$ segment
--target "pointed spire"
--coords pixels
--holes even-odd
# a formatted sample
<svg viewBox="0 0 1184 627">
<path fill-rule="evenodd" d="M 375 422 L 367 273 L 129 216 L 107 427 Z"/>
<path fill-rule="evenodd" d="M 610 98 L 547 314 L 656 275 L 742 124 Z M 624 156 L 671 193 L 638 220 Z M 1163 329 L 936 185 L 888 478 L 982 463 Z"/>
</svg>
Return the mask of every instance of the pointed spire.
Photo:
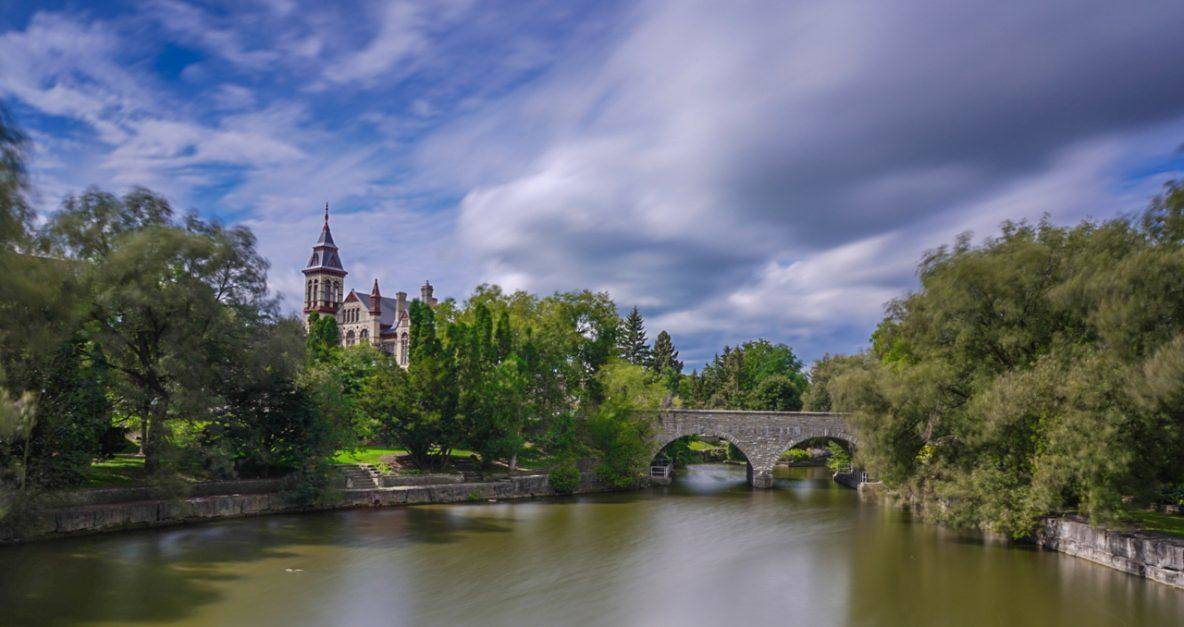
<svg viewBox="0 0 1184 627">
<path fill-rule="evenodd" d="M 370 312 L 376 316 L 381 315 L 381 296 L 377 278 L 375 278 L 370 296 Z"/>
<path fill-rule="evenodd" d="M 324 207 L 323 224 L 320 234 L 313 247 L 313 252 L 308 264 L 303 273 L 308 274 L 314 272 L 324 271 L 342 276 L 346 275 L 341 259 L 331 233 L 328 221 L 329 217 L 329 206 L 327 201 Z"/>
</svg>

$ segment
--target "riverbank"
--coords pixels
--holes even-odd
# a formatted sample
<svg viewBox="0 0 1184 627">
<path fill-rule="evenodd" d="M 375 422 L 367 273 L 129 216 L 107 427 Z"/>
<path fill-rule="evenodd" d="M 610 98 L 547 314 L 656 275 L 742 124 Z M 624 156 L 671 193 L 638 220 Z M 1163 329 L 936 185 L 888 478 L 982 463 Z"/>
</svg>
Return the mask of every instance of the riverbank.
<svg viewBox="0 0 1184 627">
<path fill-rule="evenodd" d="M 1112 530 L 1093 526 L 1081 519 L 1069 517 L 1050 517 L 1042 520 L 1036 531 L 1035 540 L 1039 546 L 1078 557 L 1118 570 L 1146 578 L 1184 590 L 1184 538 L 1149 532 Z"/>
<path fill-rule="evenodd" d="M 0 532 L 0 545 L 35 540 L 253 516 L 311 511 L 423 504 L 472 502 L 562 496 L 549 486 L 546 474 L 511 477 L 495 481 L 434 483 L 430 485 L 405 485 L 336 490 L 321 504 L 312 507 L 292 504 L 279 490 L 279 481 L 217 482 L 198 486 L 186 497 L 162 498 L 146 488 L 91 490 L 56 495 L 53 506 L 33 514 L 17 531 Z M 613 489 L 599 483 L 590 475 L 585 475 L 575 493 L 607 492 Z"/>
<path fill-rule="evenodd" d="M 1117 529 L 1091 525 L 1086 519 L 1073 515 L 1043 517 L 1032 536 L 1022 541 L 1033 544 L 1043 549 L 1059 552 L 1184 590 L 1184 537 L 1167 533 L 1135 529 Z M 861 484 L 859 490 L 862 498 L 888 506 L 909 510 L 923 517 L 924 506 L 920 503 L 906 500 L 877 482 Z M 985 537 L 993 537 L 1005 542 L 1011 542 L 1008 538 L 979 532 Z"/>
</svg>

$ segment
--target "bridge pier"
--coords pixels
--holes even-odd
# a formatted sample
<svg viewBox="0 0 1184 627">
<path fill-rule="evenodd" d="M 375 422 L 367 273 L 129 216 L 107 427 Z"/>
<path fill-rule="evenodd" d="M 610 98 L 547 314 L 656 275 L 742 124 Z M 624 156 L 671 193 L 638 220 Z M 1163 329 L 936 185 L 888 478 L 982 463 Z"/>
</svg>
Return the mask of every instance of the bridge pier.
<svg viewBox="0 0 1184 627">
<path fill-rule="evenodd" d="M 767 468 L 755 469 L 750 461 L 747 465 L 747 479 L 750 486 L 759 489 L 770 489 L 773 485 L 773 473 L 771 468 Z"/>
</svg>

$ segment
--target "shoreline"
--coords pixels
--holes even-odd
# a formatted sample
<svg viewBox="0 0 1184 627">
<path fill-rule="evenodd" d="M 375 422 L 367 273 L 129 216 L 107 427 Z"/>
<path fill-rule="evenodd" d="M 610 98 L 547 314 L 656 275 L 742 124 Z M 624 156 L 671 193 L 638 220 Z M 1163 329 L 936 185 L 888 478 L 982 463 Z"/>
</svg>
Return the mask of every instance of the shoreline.
<svg viewBox="0 0 1184 627">
<path fill-rule="evenodd" d="M 76 503 L 46 509 L 30 514 L 30 520 L 17 531 L 0 531 L 0 546 L 137 529 L 172 526 L 265 515 L 426 504 L 443 504 L 569 496 L 551 489 L 545 474 L 510 477 L 496 481 L 460 482 L 333 490 L 323 503 L 309 506 L 291 504 L 278 489 L 278 481 L 267 481 L 219 482 L 204 491 L 225 491 L 222 493 L 104 502 L 122 492 L 144 489 L 96 491 L 88 495 L 81 491 L 62 496 Z M 589 475 L 581 478 L 580 484 L 572 494 L 582 494 L 621 491 L 599 483 Z M 79 503 L 80 498 L 89 498 L 91 502 Z"/>
<path fill-rule="evenodd" d="M 429 504 L 451 504 L 570 496 L 551 489 L 546 474 L 509 477 L 491 481 L 436 483 L 336 489 L 323 502 L 312 506 L 291 504 L 279 489 L 279 480 L 250 480 L 215 482 L 191 486 L 188 496 L 155 499 L 153 489 L 140 487 L 74 491 L 50 496 L 58 505 L 34 513 L 18 532 L 0 529 L 0 546 L 138 529 L 166 527 L 268 515 Z M 1184 539 L 1165 534 L 1096 527 L 1075 516 L 1051 516 L 1042 518 L 1033 537 L 1026 541 L 1044 550 L 1056 551 L 1184 591 Z M 574 494 L 606 493 L 623 490 L 599 484 L 591 473 L 583 475 Z M 857 488 L 862 499 L 887 504 L 879 484 L 862 484 Z"/>
</svg>

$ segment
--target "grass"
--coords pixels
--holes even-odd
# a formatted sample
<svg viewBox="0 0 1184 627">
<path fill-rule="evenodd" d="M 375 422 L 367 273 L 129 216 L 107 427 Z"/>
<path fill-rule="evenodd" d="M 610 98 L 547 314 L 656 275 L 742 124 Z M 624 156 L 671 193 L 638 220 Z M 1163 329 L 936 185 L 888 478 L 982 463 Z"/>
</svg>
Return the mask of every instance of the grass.
<svg viewBox="0 0 1184 627">
<path fill-rule="evenodd" d="M 375 464 L 379 462 L 381 457 L 392 455 L 398 456 L 407 454 L 406 450 L 401 449 L 378 447 L 365 447 L 359 450 L 343 451 L 339 451 L 332 459 L 333 463 L 345 465 L 364 464 Z"/>
<path fill-rule="evenodd" d="M 1126 516 L 1126 520 L 1133 526 L 1141 530 L 1160 532 L 1177 536 L 1184 537 L 1184 516 L 1173 515 L 1149 511 L 1129 511 Z"/>
<path fill-rule="evenodd" d="M 117 487 L 134 485 L 142 482 L 145 476 L 144 465 L 144 458 L 132 455 L 118 455 L 110 459 L 96 462 L 83 472 L 83 480 L 78 487 L 85 488 L 94 488 Z"/>
<path fill-rule="evenodd" d="M 721 447 L 722 445 L 713 444 L 706 442 L 695 440 L 689 441 L 689 449 L 698 452 L 712 451 Z"/>
<path fill-rule="evenodd" d="M 399 456 L 409 454 L 403 449 L 372 446 L 368 446 L 360 449 L 340 451 L 331 459 L 333 463 L 342 465 L 365 464 L 378 464 L 382 458 L 391 455 Z M 452 450 L 451 459 L 463 459 L 475 454 L 471 451 L 460 449 Z"/>
</svg>

